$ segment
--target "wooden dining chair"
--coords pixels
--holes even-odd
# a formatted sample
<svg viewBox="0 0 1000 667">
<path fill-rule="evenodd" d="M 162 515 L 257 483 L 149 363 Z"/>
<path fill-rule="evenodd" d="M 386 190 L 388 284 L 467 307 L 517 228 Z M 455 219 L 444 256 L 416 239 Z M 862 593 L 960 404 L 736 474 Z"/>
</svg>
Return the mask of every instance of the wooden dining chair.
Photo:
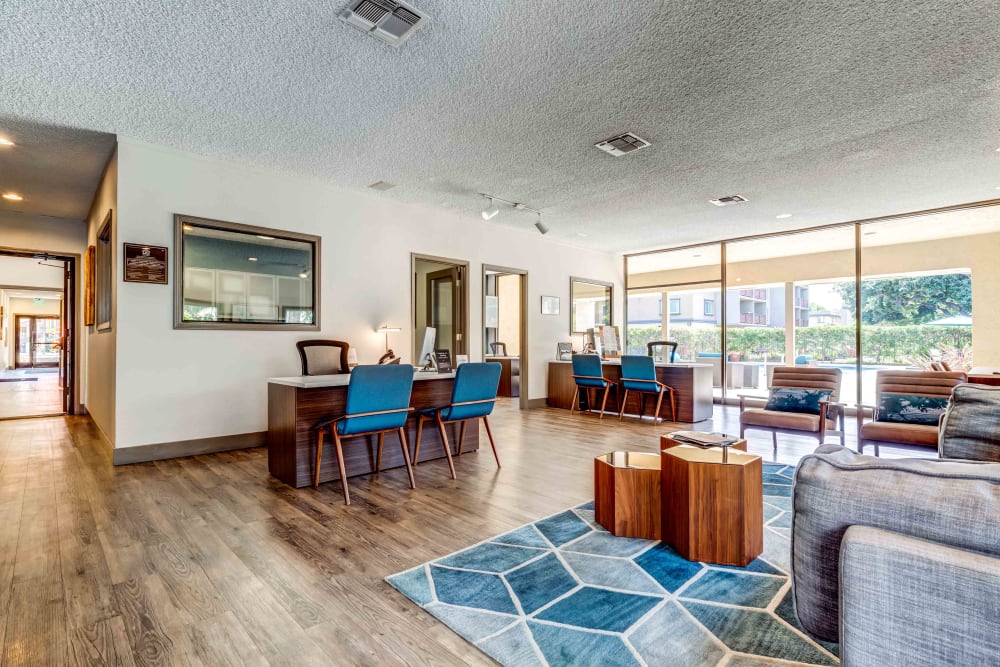
<svg viewBox="0 0 1000 667">
<path fill-rule="evenodd" d="M 380 472 L 384 433 L 395 432 L 398 436 L 411 488 L 415 488 L 415 484 L 404 427 L 411 411 L 410 402 L 415 369 L 410 365 L 368 365 L 356 367 L 351 374 L 347 392 L 345 415 L 322 421 L 315 426 L 317 433 L 317 447 L 313 486 L 318 488 L 323 450 L 324 436 L 329 433 L 333 439 L 345 503 L 351 505 L 342 444 L 343 439 L 372 435 L 378 435 L 378 445 L 374 473 Z"/>
<path fill-rule="evenodd" d="M 300 356 L 302 375 L 306 376 L 344 374 L 349 373 L 350 369 L 348 359 L 349 343 L 342 341 L 327 339 L 310 339 L 296 342 L 296 347 Z"/>
</svg>

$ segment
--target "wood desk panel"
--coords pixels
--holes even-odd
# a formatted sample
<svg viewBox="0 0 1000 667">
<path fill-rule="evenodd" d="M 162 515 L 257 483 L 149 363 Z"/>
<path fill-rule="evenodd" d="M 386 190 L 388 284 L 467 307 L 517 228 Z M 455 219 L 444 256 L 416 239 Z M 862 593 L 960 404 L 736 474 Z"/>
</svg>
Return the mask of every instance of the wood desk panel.
<svg viewBox="0 0 1000 667">
<path fill-rule="evenodd" d="M 665 364 L 656 366 L 657 379 L 675 389 L 677 414 L 676 421 L 691 423 L 711 419 L 713 410 L 712 379 L 712 366 L 705 364 Z M 570 362 L 549 362 L 548 373 L 548 391 L 547 402 L 549 406 L 570 409 L 575 389 Z M 630 392 L 625 415 L 639 415 L 641 398 L 638 392 Z M 604 363 L 604 377 L 617 383 L 621 377 L 620 364 Z M 609 395 L 608 410 L 618 409 L 614 386 Z M 655 398 L 646 397 L 646 415 L 651 415 L 655 405 Z M 669 421 L 670 411 L 666 396 L 660 415 Z"/>
<path fill-rule="evenodd" d="M 346 386 L 312 388 L 302 388 L 269 382 L 268 389 L 268 467 L 271 474 L 292 486 L 299 488 L 312 485 L 314 472 L 316 436 L 313 426 L 321 420 L 343 414 L 346 406 Z M 348 477 L 371 473 L 378 441 L 376 436 L 343 439 L 345 465 Z M 450 378 L 424 380 L 414 383 L 410 403 L 416 410 L 447 405 L 450 401 L 454 380 Z M 445 457 L 435 425 L 425 424 L 420 453 L 421 462 Z M 401 467 L 404 463 L 396 435 L 387 433 L 384 441 L 382 469 Z M 326 439 L 320 471 L 320 482 L 339 479 L 333 442 Z M 479 449 L 479 426 L 477 421 L 467 427 L 463 452 Z M 414 412 L 407 421 L 406 431 L 411 457 L 416 440 L 417 418 Z M 456 445 L 459 433 L 459 424 L 450 424 L 445 426 L 452 446 Z"/>
</svg>

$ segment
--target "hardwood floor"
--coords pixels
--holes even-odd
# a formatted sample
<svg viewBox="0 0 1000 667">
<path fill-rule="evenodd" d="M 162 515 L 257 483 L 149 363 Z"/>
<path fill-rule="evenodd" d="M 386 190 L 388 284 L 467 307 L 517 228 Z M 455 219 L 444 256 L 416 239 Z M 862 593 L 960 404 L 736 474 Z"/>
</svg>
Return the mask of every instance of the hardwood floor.
<svg viewBox="0 0 1000 667">
<path fill-rule="evenodd" d="M 0 371 L 0 377 L 9 380 L 20 378 L 29 381 L 8 381 L 0 382 L 0 419 L 25 417 L 25 416 L 58 414 L 63 412 L 63 394 L 57 373 L 48 369 L 37 371 L 20 369 Z"/>
<path fill-rule="evenodd" d="M 507 400 L 492 420 L 504 468 L 498 472 L 489 449 L 456 458 L 458 480 L 451 480 L 445 461 L 421 464 L 416 470 L 418 489 L 410 491 L 403 468 L 351 479 L 352 507 L 344 506 L 338 481 L 295 491 L 268 475 L 264 448 L 114 468 L 88 419 L 76 417 L 0 422 L 0 641 L 3 665 L 86 664 L 142 665 L 491 664 L 487 658 L 385 584 L 384 577 L 592 498 L 593 456 L 615 449 L 655 451 L 668 425 L 610 418 L 546 408 L 521 413 Z M 814 448 L 810 440 L 782 437 L 780 459 L 791 464 Z M 736 410 L 716 408 L 715 429 L 734 430 Z M 770 458 L 770 438 L 766 433 L 749 448 Z"/>
</svg>

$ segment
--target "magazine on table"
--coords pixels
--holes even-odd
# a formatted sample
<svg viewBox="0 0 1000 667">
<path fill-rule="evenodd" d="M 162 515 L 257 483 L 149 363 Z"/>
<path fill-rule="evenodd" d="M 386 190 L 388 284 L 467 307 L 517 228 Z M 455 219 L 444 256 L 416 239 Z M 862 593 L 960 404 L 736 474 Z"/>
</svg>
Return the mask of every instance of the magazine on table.
<svg viewBox="0 0 1000 667">
<path fill-rule="evenodd" d="M 705 447 L 726 447 L 731 446 L 738 442 L 739 438 L 716 432 L 679 431 L 669 434 L 669 437 L 679 442 Z"/>
</svg>

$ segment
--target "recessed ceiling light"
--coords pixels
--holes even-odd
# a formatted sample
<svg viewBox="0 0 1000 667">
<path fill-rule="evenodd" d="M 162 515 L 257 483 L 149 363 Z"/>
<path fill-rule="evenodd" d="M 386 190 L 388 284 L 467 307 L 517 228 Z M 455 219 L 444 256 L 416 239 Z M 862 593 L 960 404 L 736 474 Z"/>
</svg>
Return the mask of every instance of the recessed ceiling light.
<svg viewBox="0 0 1000 667">
<path fill-rule="evenodd" d="M 23 197 L 16 193 L 11 192 L 7 192 L 2 195 L 4 199 L 12 201 L 22 201 Z"/>
<path fill-rule="evenodd" d="M 15 146 L 14 142 L 9 139 L 5 137 L 0 136 L 0 146 Z"/>
<path fill-rule="evenodd" d="M 274 240 L 275 238 L 276 237 L 264 235 L 257 235 L 257 238 L 264 240 Z"/>
<path fill-rule="evenodd" d="M 776 216 L 776 219 L 787 219 L 793 217 L 793 215 L 789 213 L 784 213 Z"/>
<path fill-rule="evenodd" d="M 865 231 L 863 235 L 867 236 L 871 236 L 877 234 L 877 232 L 875 231 Z"/>
<path fill-rule="evenodd" d="M 253 262 L 257 262 L 259 258 L 255 257 L 248 257 L 248 261 Z"/>
</svg>

